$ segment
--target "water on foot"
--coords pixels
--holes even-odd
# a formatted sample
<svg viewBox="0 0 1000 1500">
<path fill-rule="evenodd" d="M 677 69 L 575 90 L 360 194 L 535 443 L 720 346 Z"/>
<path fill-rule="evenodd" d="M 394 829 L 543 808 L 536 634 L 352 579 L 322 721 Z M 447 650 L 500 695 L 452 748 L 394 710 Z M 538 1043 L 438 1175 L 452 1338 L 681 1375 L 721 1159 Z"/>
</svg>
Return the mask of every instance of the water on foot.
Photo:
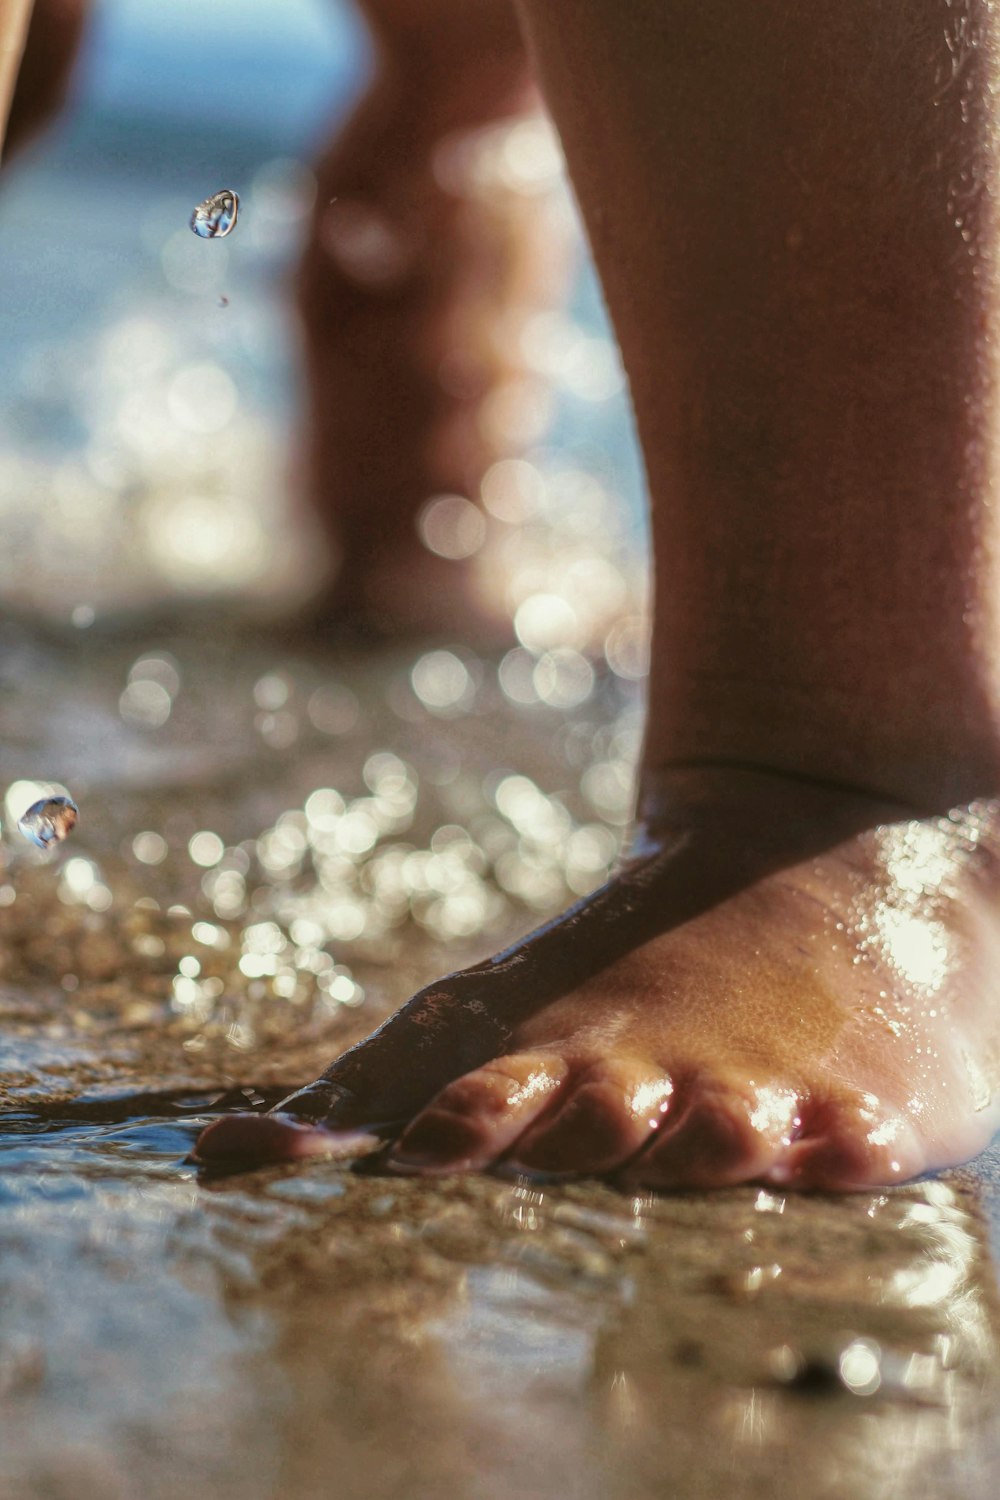
<svg viewBox="0 0 1000 1500">
<path fill-rule="evenodd" d="M 995 976 L 1000 970 L 1000 815 L 994 803 L 977 803 L 926 817 L 858 793 L 765 773 L 720 769 L 672 772 L 649 804 L 632 854 L 609 884 L 509 950 L 430 986 L 271 1116 L 228 1116 L 207 1127 L 197 1146 L 198 1159 L 286 1160 L 338 1150 L 342 1131 L 375 1130 L 393 1140 L 386 1163 L 398 1172 L 443 1173 L 492 1168 L 556 1177 L 601 1174 L 630 1187 L 708 1188 L 752 1181 L 834 1191 L 890 1183 L 969 1158 L 987 1144 L 1000 1121 L 1000 1017 Z"/>
</svg>

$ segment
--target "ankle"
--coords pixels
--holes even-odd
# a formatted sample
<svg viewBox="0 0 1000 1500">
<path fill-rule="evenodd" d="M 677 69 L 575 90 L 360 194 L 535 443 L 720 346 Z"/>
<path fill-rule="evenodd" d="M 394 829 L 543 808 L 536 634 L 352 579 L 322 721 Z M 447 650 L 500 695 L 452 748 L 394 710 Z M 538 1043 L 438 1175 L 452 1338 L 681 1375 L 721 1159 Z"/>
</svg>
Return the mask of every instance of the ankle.
<svg viewBox="0 0 1000 1500">
<path fill-rule="evenodd" d="M 739 684 L 726 684 L 671 705 L 669 713 L 652 701 L 644 764 L 649 777 L 685 765 L 739 766 L 841 788 L 927 812 L 943 812 L 949 808 L 1000 795 L 1000 731 L 984 714 L 941 702 L 867 704 L 847 694 L 792 692 L 783 687 L 742 689 Z"/>
<path fill-rule="evenodd" d="M 867 787 L 824 779 L 780 767 L 723 760 L 703 759 L 656 766 L 644 764 L 640 776 L 636 818 L 639 828 L 657 834 L 666 827 L 679 825 L 707 830 L 717 826 L 733 834 L 767 825 L 779 840 L 798 825 L 833 824 L 846 834 L 881 823 L 920 816 L 920 806 Z"/>
</svg>

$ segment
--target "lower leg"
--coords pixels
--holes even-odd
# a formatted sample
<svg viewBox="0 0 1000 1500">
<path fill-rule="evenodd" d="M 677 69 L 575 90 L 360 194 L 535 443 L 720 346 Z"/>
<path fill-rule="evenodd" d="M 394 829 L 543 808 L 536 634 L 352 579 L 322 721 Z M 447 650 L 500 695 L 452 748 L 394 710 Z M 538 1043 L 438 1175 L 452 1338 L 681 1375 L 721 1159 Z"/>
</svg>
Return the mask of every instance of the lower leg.
<svg viewBox="0 0 1000 1500">
<path fill-rule="evenodd" d="M 391 1158 L 400 1170 L 456 1170 L 503 1160 L 534 1171 L 606 1171 L 646 1185 L 708 1185 L 754 1179 L 833 1187 L 891 1181 L 984 1146 L 999 1119 L 1000 1013 L 993 976 L 1000 956 L 996 646 L 997 544 L 992 503 L 996 234 L 987 182 L 995 147 L 995 22 L 986 3 L 963 7 L 961 25 L 945 0 L 867 5 L 848 0 L 803 15 L 793 0 L 761 0 L 751 8 L 677 0 L 524 0 L 541 74 L 564 143 L 629 369 L 653 496 L 656 616 L 641 820 L 634 853 L 608 887 L 507 955 L 434 985 L 288 1105 L 300 1119 L 327 1126 L 410 1120 Z M 296 1156 L 326 1149 L 326 1130 L 271 1122 L 268 1151 Z M 198 1148 L 206 1157 L 256 1151 L 253 1120 L 218 1124 Z M 602 100 L 600 132 L 579 101 Z"/>
<path fill-rule="evenodd" d="M 997 15 L 984 0 L 952 7 L 949 0 L 845 0 L 808 10 L 795 0 L 760 0 L 752 6 L 667 0 L 526 3 L 547 96 L 558 122 L 629 371 L 652 493 L 658 588 L 646 766 L 696 759 L 736 760 L 860 784 L 908 799 L 964 798 L 997 790 L 1000 761 L 999 517 L 993 503 L 997 464 L 997 146 Z M 576 102 L 591 90 L 602 97 L 602 130 L 595 132 Z"/>
</svg>

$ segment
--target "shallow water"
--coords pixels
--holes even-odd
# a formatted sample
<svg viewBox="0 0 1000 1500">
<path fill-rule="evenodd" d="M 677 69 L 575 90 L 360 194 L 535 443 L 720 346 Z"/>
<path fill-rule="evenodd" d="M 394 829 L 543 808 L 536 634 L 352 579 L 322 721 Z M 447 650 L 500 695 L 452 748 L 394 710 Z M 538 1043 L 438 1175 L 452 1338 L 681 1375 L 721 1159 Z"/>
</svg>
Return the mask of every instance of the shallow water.
<svg viewBox="0 0 1000 1500">
<path fill-rule="evenodd" d="M 999 1459 L 996 1257 L 1000 1252 L 1000 1152 L 949 1178 L 845 1200 L 737 1191 L 632 1199 L 595 1184 L 550 1188 L 480 1176 L 425 1183 L 360 1174 L 332 1161 L 200 1182 L 185 1158 L 202 1124 L 224 1109 L 265 1106 L 308 1078 L 427 978 L 485 954 L 602 881 L 629 819 L 645 647 L 636 472 L 622 388 L 591 284 L 571 316 L 545 315 L 525 351 L 535 379 L 554 388 L 556 421 L 521 465 L 496 471 L 484 499 L 486 558 L 518 616 L 520 644 L 495 657 L 453 642 L 372 652 L 334 650 L 319 629 L 270 629 L 265 618 L 301 594 L 311 547 L 289 525 L 283 424 L 293 404 L 294 337 L 281 290 L 316 186 L 303 160 L 307 122 L 282 139 L 274 98 L 327 110 L 350 79 L 345 54 L 287 43 L 231 70 L 230 104 L 254 99 L 254 121 L 220 118 L 190 64 L 216 62 L 171 21 L 108 59 L 66 131 L 4 180 L 0 211 L 8 398 L 0 415 L 0 604 L 0 826 L 0 1494 L 7 1500 L 273 1500 L 459 1500 L 828 1497 L 833 1500 L 988 1500 Z M 64 847 L 37 852 L 15 830 L 34 782 L 78 801 L 81 821 Z M 186 227 L 194 197 L 222 179 L 248 189 L 239 234 L 201 246 Z M 879 1354 L 877 1390 L 852 1395 L 838 1375 L 838 1355 L 859 1338 Z M 162 58 L 169 39 L 184 53 L 171 80 Z M 144 211 L 121 218 L 123 180 Z M 427 543 L 451 505 L 424 517 Z"/>
<path fill-rule="evenodd" d="M 2 929 L 0 1181 L 0 1492 L 13 1497 L 270 1496 L 424 1497 L 814 1495 L 986 1498 L 998 1453 L 996 1296 L 990 1230 L 1000 1219 L 990 1154 L 974 1172 L 847 1200 L 756 1191 L 632 1199 L 595 1184 L 553 1189 L 483 1177 L 428 1183 L 361 1175 L 332 1162 L 200 1182 L 184 1159 L 200 1127 L 222 1108 L 262 1107 L 305 1078 L 424 978 L 481 953 L 600 879 L 626 818 L 637 709 L 635 685 L 604 668 L 591 697 L 568 714 L 506 696 L 494 657 L 465 657 L 476 691 L 459 707 L 429 707 L 412 689 L 419 650 L 338 655 L 241 633 L 238 650 L 219 625 L 209 634 L 89 639 L 86 652 L 8 628 L 13 659 L 34 663 L 8 694 L 1 760 L 6 775 L 63 776 L 81 804 L 80 826 L 58 851 L 35 852 L 5 823 Z M 852 1395 L 837 1377 L 837 1354 L 859 1336 L 878 1345 L 882 1384 L 871 1396 Z M 120 701 L 130 682 L 168 682 L 171 712 L 157 724 L 129 715 Z M 341 714 L 308 712 L 320 687 Z M 281 712 L 288 746 L 267 738 Z"/>
<path fill-rule="evenodd" d="M 0 1379 L 7 1419 L 0 1471 L 11 1496 L 173 1496 L 185 1489 L 222 1496 L 319 1495 L 370 1496 L 536 1496 L 787 1495 L 986 1497 L 997 1452 L 994 1286 L 974 1194 L 936 1182 L 848 1201 L 795 1198 L 748 1190 L 706 1198 L 627 1199 L 596 1186 L 547 1190 L 475 1177 L 430 1185 L 359 1176 L 332 1164 L 254 1174 L 200 1187 L 183 1158 L 205 1116 L 84 1122 L 24 1116 L 4 1122 Z M 824 1374 L 846 1337 L 877 1339 L 892 1381 L 870 1398 L 848 1395 Z M 779 1349 L 788 1344 L 812 1360 L 819 1373 L 799 1387 L 784 1384 Z"/>
</svg>

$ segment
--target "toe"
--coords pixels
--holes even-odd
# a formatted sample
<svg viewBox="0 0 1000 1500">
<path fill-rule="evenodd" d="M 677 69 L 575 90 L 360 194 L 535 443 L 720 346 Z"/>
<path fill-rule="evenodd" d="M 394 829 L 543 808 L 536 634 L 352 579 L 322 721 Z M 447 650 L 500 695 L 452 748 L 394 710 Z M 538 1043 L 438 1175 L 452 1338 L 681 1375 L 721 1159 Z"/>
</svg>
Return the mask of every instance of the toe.
<svg viewBox="0 0 1000 1500">
<path fill-rule="evenodd" d="M 516 1054 L 496 1059 L 450 1083 L 411 1123 L 389 1155 L 389 1165 L 405 1171 L 440 1171 L 473 1170 L 492 1164 L 552 1104 L 568 1072 L 567 1064 L 560 1058 L 539 1052 Z"/>
<path fill-rule="evenodd" d="M 765 1175 L 787 1151 L 795 1124 L 798 1099 L 793 1089 L 774 1084 L 761 1087 L 749 1080 L 725 1080 L 700 1078 L 685 1087 L 675 1123 L 660 1131 L 652 1144 L 626 1167 L 622 1177 L 628 1184 L 647 1187 L 706 1189 L 751 1181 Z"/>
<path fill-rule="evenodd" d="M 883 1106 L 875 1096 L 867 1093 L 851 1093 L 843 1097 L 813 1099 L 803 1112 L 802 1129 L 773 1175 L 775 1180 L 797 1187 L 820 1190 L 841 1191 L 902 1182 L 920 1170 L 922 1155 L 914 1129 L 900 1114 Z"/>
<path fill-rule="evenodd" d="M 581 1174 L 609 1172 L 636 1154 L 662 1125 L 670 1105 L 674 1084 L 665 1074 L 637 1061 L 622 1059 L 590 1065 L 566 1086 L 556 1111 L 519 1139 L 509 1165 L 529 1171 Z"/>
<path fill-rule="evenodd" d="M 296 1161 L 307 1157 L 326 1156 L 358 1157 L 379 1148 L 380 1141 L 369 1133 L 357 1131 L 333 1131 L 301 1122 L 280 1113 L 263 1114 L 237 1113 L 220 1117 L 201 1133 L 192 1153 L 193 1160 L 200 1163 L 246 1162 L 260 1164 Z"/>
</svg>

